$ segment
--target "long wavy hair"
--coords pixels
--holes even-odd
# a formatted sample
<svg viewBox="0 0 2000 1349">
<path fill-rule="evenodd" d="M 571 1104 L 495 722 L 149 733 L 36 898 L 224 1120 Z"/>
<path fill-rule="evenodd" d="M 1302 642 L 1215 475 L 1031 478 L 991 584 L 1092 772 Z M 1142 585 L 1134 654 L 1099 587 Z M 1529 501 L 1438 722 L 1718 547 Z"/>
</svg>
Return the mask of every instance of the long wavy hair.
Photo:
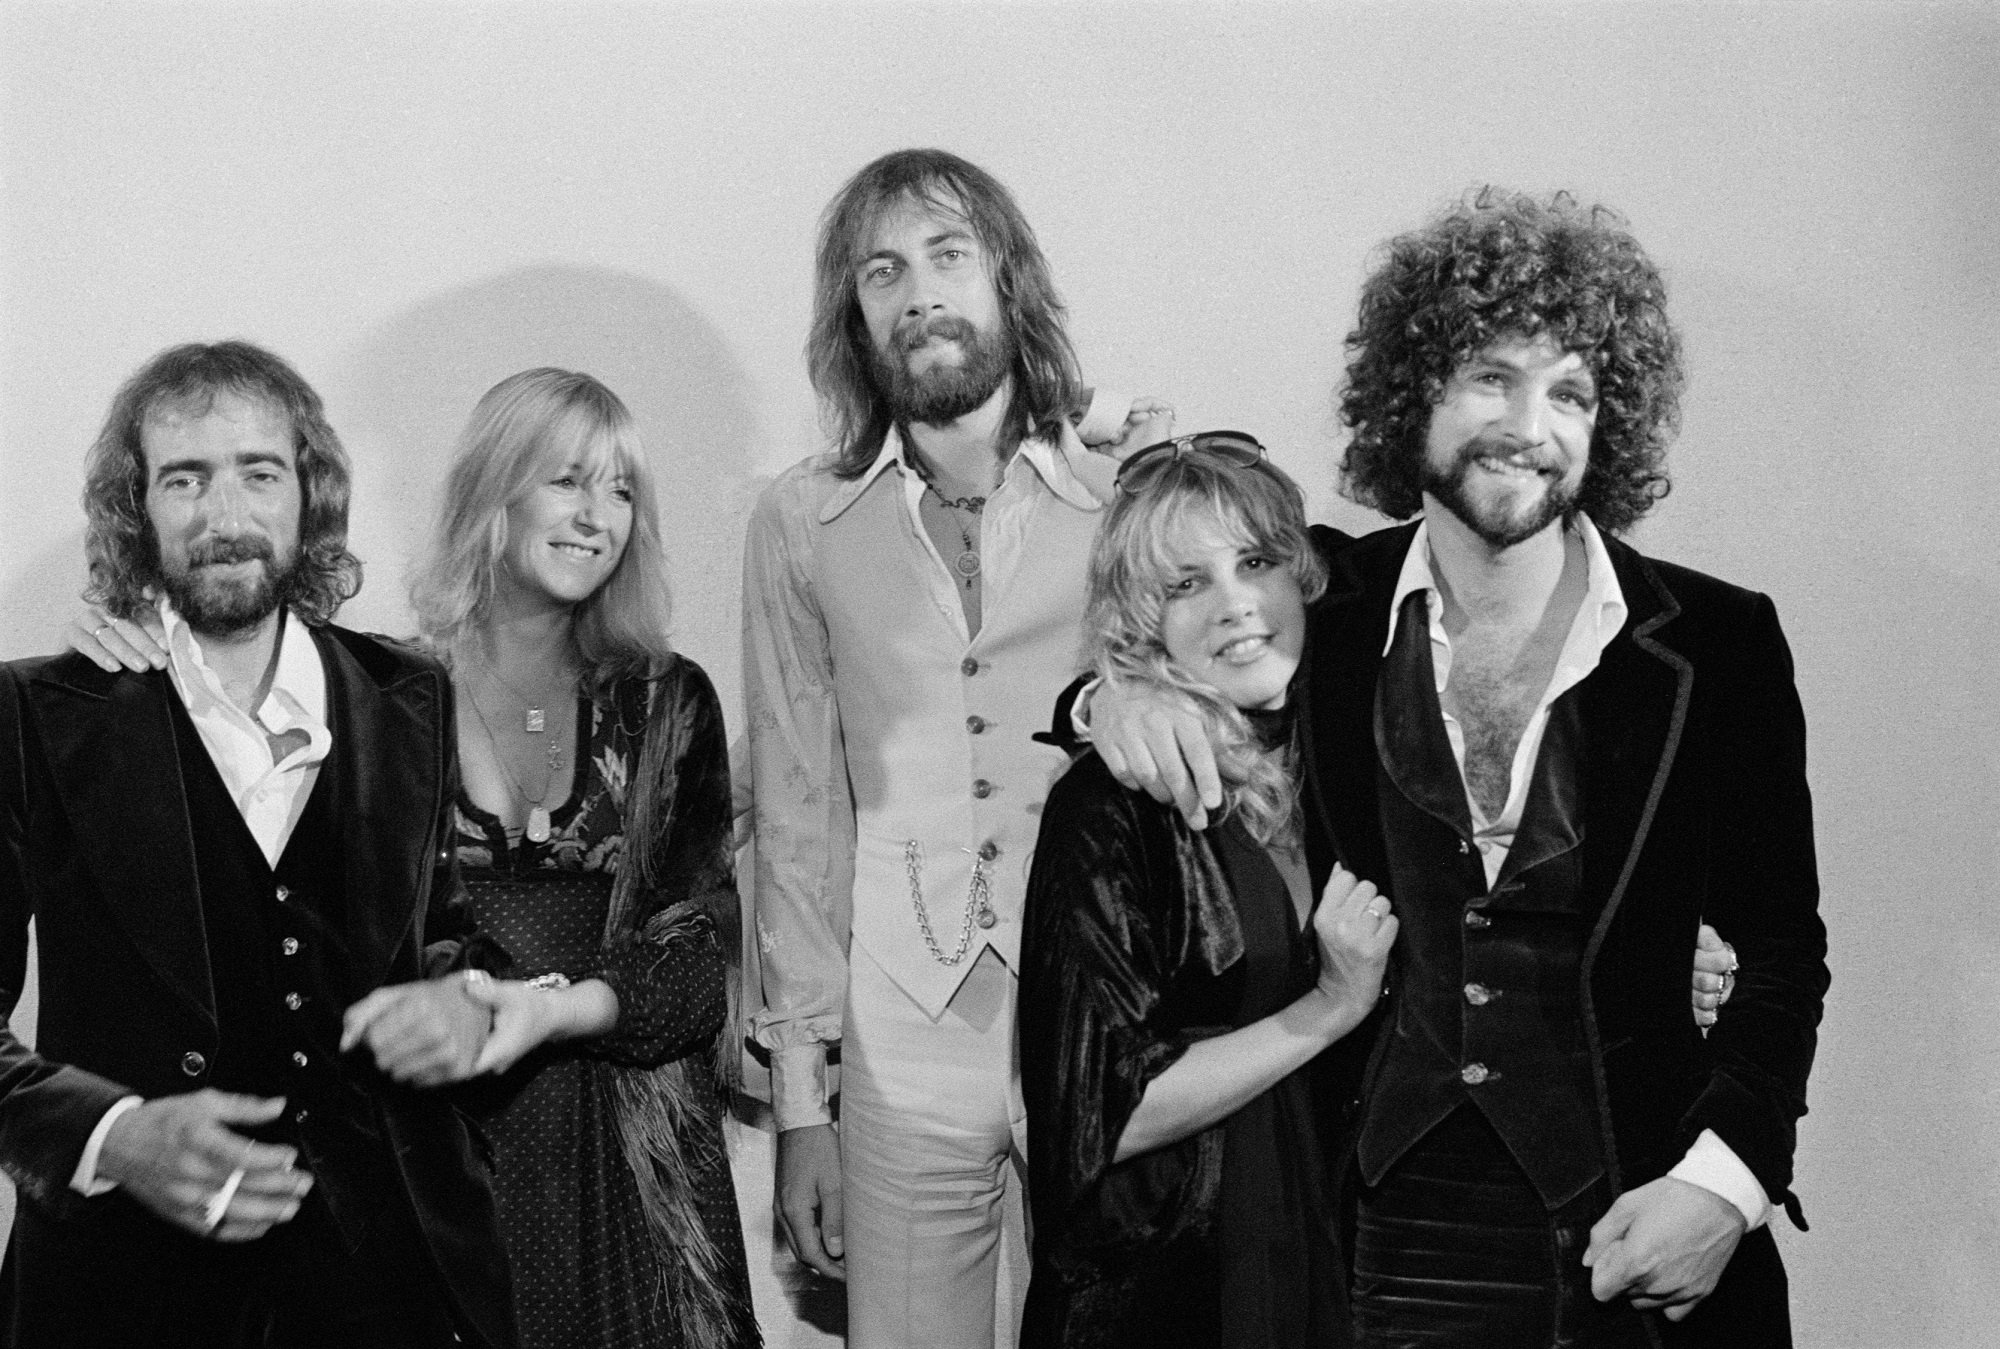
<svg viewBox="0 0 2000 1349">
<path fill-rule="evenodd" d="M 830 202 L 819 222 L 813 316 L 806 349 L 809 376 L 821 402 L 823 424 L 837 452 L 836 475 L 858 477 L 872 464 L 894 419 L 870 369 L 870 335 L 856 294 L 855 270 L 883 217 L 906 201 L 969 224 L 987 257 L 1004 324 L 1017 348 L 1007 426 L 1014 436 L 1056 438 L 1067 415 L 1079 401 L 1082 386 L 1077 360 L 1064 326 L 1065 312 L 1036 237 L 1008 190 L 987 172 L 948 151 L 908 148 L 880 157 L 856 173 Z"/>
<path fill-rule="evenodd" d="M 269 408 L 290 425 L 301 492 L 298 567 L 279 600 L 311 624 L 325 624 L 362 585 L 362 563 L 346 546 L 352 471 L 345 451 L 325 417 L 321 399 L 287 361 L 245 341 L 177 345 L 156 355 L 120 388 L 87 457 L 83 501 L 87 522 L 85 543 L 89 577 L 83 597 L 126 619 L 148 606 L 162 576 L 159 545 L 146 508 L 148 474 L 142 442 L 143 425 L 155 413 L 170 409 L 193 418 L 207 415 L 219 394 L 231 393 Z"/>
<path fill-rule="evenodd" d="M 1143 686 L 1184 704 L 1206 724 L 1224 783 L 1223 814 L 1238 813 L 1254 838 L 1266 843 L 1286 829 L 1297 805 L 1293 777 L 1281 754 L 1261 746 L 1246 716 L 1212 686 L 1192 678 L 1173 661 L 1164 644 L 1165 609 L 1170 583 L 1179 576 L 1181 543 L 1206 525 L 1277 561 L 1297 583 L 1307 604 L 1323 593 L 1327 575 L 1306 527 L 1303 494 L 1294 480 L 1267 460 L 1245 468 L 1190 450 L 1139 494 L 1119 493 L 1101 526 L 1091 553 L 1084 625 L 1086 662 L 1110 685 Z"/>
<path fill-rule="evenodd" d="M 1603 206 L 1582 207 L 1566 192 L 1540 197 L 1480 187 L 1421 229 L 1393 238 L 1363 287 L 1357 324 L 1345 341 L 1348 361 L 1339 412 L 1352 437 L 1343 462 L 1343 490 L 1351 499 L 1401 520 L 1421 510 L 1421 470 L 1429 421 L 1450 377 L 1464 363 L 1499 340 L 1544 338 L 1583 357 L 1596 381 L 1600 405 L 1577 507 L 1613 535 L 1629 529 L 1671 488 L 1664 455 L 1679 425 L 1679 399 L 1684 383 L 1680 338 L 1666 315 L 1663 278 L 1618 214 Z"/>
<path fill-rule="evenodd" d="M 421 638 L 447 661 L 468 648 L 486 622 L 509 541 L 508 509 L 551 469 L 574 463 L 587 474 L 623 477 L 632 491 L 632 523 L 625 549 L 610 577 L 572 611 L 572 635 L 591 695 L 600 697 L 622 678 L 658 676 L 672 660 L 670 587 L 658 518 L 657 487 L 629 411 L 616 394 L 588 374 L 538 367 L 500 381 L 479 400 L 458 439 L 444 482 L 428 548 L 411 573 L 410 596 Z"/>
</svg>

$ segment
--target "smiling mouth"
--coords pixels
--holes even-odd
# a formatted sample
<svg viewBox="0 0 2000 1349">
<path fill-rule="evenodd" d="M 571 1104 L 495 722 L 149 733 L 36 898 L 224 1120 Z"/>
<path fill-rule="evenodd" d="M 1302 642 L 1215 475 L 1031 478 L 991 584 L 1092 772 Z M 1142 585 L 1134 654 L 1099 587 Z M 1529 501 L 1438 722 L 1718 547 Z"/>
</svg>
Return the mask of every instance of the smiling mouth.
<svg viewBox="0 0 2000 1349">
<path fill-rule="evenodd" d="M 1471 463 L 1479 469 L 1497 476 L 1522 480 L 1555 476 L 1556 469 L 1540 462 L 1531 455 L 1524 452 L 1511 455 L 1480 453 L 1471 456 Z"/>
<path fill-rule="evenodd" d="M 580 560 L 594 559 L 599 554 L 599 550 L 582 545 L 560 542 L 549 545 L 555 550 L 567 556 Z"/>
<path fill-rule="evenodd" d="M 1215 652 L 1214 659 L 1224 664 L 1239 665 L 1249 664 L 1262 657 L 1269 650 L 1271 639 L 1267 633 L 1235 639 Z"/>
</svg>

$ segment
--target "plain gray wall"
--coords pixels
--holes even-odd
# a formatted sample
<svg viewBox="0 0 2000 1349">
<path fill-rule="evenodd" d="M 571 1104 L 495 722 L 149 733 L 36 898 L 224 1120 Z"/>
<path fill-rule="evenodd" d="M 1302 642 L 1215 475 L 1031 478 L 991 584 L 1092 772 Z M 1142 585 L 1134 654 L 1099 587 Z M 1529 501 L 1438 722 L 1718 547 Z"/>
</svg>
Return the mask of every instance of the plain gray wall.
<svg viewBox="0 0 2000 1349">
<path fill-rule="evenodd" d="M 1332 390 L 1368 249 L 1478 181 L 1574 192 L 1621 207 L 1667 272 L 1693 369 L 1673 495 L 1636 536 L 1642 547 L 1772 593 L 1792 639 L 1809 717 L 1834 983 L 1798 1163 L 1812 1234 L 1781 1227 L 1802 1345 L 1975 1346 L 2000 1322 L 2000 922 L 1996 920 L 1996 488 L 2000 27 L 1988 5 L 744 5 L 9 4 L 0 7 L 0 655 L 48 650 L 81 585 L 80 458 L 118 381 L 164 344 L 241 335 L 287 354 L 322 391 L 358 465 L 354 539 L 370 570 L 349 624 L 405 631 L 402 582 L 451 433 L 485 386 L 530 363 L 571 364 L 601 374 L 633 404 L 664 474 L 683 648 L 714 672 L 735 717 L 740 523 L 759 483 L 819 444 L 802 362 L 815 214 L 848 172 L 888 148 L 939 143 L 1012 184 L 1052 258 L 1092 378 L 1174 401 L 1186 427 L 1244 426 L 1310 487 L 1317 515 L 1352 529 L 1371 519 L 1334 495 Z"/>
</svg>

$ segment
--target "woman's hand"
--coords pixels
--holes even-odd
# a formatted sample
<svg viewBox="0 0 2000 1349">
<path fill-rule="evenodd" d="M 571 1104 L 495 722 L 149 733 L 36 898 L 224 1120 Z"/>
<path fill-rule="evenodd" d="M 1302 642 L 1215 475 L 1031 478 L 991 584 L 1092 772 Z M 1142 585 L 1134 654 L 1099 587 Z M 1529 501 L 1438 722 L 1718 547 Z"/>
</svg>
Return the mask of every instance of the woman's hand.
<svg viewBox="0 0 2000 1349">
<path fill-rule="evenodd" d="M 524 981 L 485 978 L 466 980 L 465 996 L 490 1010 L 493 1023 L 473 1069 L 474 1074 L 507 1072 L 523 1057 L 544 1043 L 603 1035 L 617 1023 L 617 998 L 607 983 L 594 979 L 561 988 L 532 987 Z"/>
<path fill-rule="evenodd" d="M 1364 1017 L 1382 994 L 1387 960 L 1399 927 L 1387 897 L 1380 894 L 1372 883 L 1359 879 L 1337 864 L 1312 919 L 1320 957 L 1318 991 L 1341 1007 Z"/>
<path fill-rule="evenodd" d="M 82 614 L 67 625 L 62 634 L 65 646 L 89 658 L 107 672 L 116 673 L 121 667 L 136 673 L 165 667 L 167 660 L 164 631 L 155 612 L 145 610 L 143 622 L 115 618 L 99 606 L 88 606 Z"/>
<path fill-rule="evenodd" d="M 1737 958 L 1732 947 L 1723 941 L 1715 929 L 1704 922 L 1699 929 L 1693 964 L 1692 1001 L 1694 1020 L 1704 1033 L 1717 1022 L 1720 1007 L 1727 1001 L 1734 987 Z"/>
</svg>

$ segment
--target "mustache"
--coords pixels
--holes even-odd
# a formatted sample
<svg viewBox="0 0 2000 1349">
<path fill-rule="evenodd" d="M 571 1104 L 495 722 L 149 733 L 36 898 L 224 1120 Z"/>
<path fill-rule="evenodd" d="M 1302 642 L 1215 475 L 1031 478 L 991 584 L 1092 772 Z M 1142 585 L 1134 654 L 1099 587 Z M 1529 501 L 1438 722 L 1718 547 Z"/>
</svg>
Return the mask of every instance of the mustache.
<svg viewBox="0 0 2000 1349">
<path fill-rule="evenodd" d="M 188 566 L 223 565 L 258 560 L 270 563 L 276 559 L 270 540 L 255 536 L 246 536 L 237 539 L 221 540 L 191 548 L 188 555 Z"/>
<path fill-rule="evenodd" d="M 1468 465 L 1476 458 L 1489 457 L 1514 461 L 1542 474 L 1558 474 L 1563 466 L 1546 450 L 1544 441 L 1528 445 L 1504 433 L 1482 432 L 1461 445 L 1456 456 L 1458 464 Z"/>
<path fill-rule="evenodd" d="M 906 353 L 916 350 L 933 338 L 958 341 L 962 345 L 969 345 L 977 340 L 977 330 L 970 321 L 956 315 L 941 315 L 922 320 L 918 320 L 899 327 L 892 333 L 891 344 L 896 351 Z"/>
</svg>

